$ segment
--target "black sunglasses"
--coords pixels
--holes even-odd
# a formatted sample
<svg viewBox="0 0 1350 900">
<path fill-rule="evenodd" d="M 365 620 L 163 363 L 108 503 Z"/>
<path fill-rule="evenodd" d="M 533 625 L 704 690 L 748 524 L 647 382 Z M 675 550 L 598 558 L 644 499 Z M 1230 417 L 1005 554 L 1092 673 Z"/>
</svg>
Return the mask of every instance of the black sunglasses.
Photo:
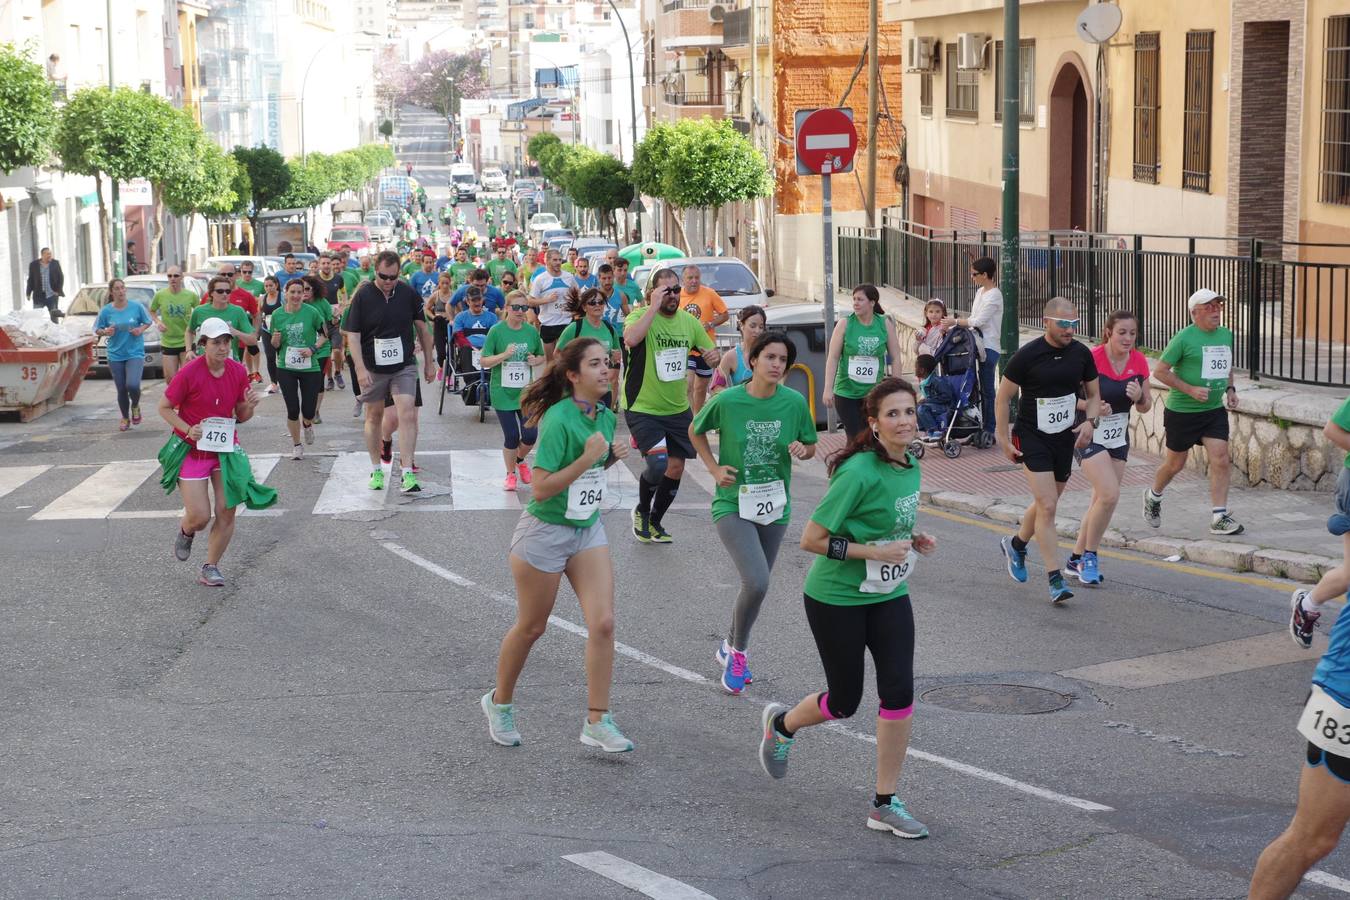
<svg viewBox="0 0 1350 900">
<path fill-rule="evenodd" d="M 212 294 L 223 294 L 227 295 L 231 292 L 227 289 L 213 289 Z"/>
<path fill-rule="evenodd" d="M 394 281 L 398 279 L 398 273 L 388 274 L 376 273 L 376 278 L 383 281 Z"/>
<path fill-rule="evenodd" d="M 604 306 L 607 302 L 603 299 L 593 299 L 591 300 L 585 301 L 584 306 Z"/>
<path fill-rule="evenodd" d="M 512 304 L 509 308 L 510 310 L 523 312 L 528 311 L 529 308 L 528 305 Z"/>
</svg>

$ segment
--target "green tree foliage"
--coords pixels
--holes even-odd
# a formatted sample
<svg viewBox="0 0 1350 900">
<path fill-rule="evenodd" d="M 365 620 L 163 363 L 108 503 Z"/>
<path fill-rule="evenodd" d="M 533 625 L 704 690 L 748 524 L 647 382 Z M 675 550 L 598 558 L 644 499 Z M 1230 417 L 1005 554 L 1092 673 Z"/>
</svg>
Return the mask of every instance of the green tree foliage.
<svg viewBox="0 0 1350 900">
<path fill-rule="evenodd" d="M 383 169 L 394 162 L 392 151 L 387 145 L 366 145 L 335 154 L 309 153 L 304 161 L 292 159 L 286 164 L 291 174 L 290 189 L 278 200 L 279 208 L 308 208 L 316 206 L 345 191 L 358 192 Z"/>
<path fill-rule="evenodd" d="M 546 148 L 561 146 L 562 142 L 556 135 L 550 132 L 542 132 L 531 137 L 527 143 L 526 150 L 529 157 L 540 163 Z"/>
<path fill-rule="evenodd" d="M 242 214 L 247 208 L 252 192 L 247 171 L 232 154 L 227 154 L 204 134 L 199 132 L 195 139 L 192 163 L 180 177 L 164 186 L 163 202 L 175 215 L 186 216 L 189 240 L 196 215 L 220 218 Z"/>
<path fill-rule="evenodd" d="M 277 202 L 289 191 L 292 174 L 283 157 L 276 150 L 260 145 L 252 148 L 236 146 L 231 153 L 247 174 L 251 193 L 247 203 L 247 214 L 253 229 L 256 234 L 258 216 L 263 210 L 285 208 Z"/>
<path fill-rule="evenodd" d="M 393 124 L 391 120 L 386 119 L 381 122 L 378 129 L 379 133 L 386 138 L 390 138 L 392 136 L 394 128 Z"/>
<path fill-rule="evenodd" d="M 0 171 L 7 174 L 20 167 L 40 165 L 47 161 L 57 124 L 53 106 L 51 89 L 42 66 L 29 60 L 10 44 L 1 44 L 0 49 Z"/>
</svg>

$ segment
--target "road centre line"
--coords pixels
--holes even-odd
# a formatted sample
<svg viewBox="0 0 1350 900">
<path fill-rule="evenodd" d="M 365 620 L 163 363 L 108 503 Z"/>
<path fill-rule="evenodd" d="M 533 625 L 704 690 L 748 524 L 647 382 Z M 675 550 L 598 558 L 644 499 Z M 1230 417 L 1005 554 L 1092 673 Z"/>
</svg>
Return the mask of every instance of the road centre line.
<svg viewBox="0 0 1350 900">
<path fill-rule="evenodd" d="M 1099 556 L 1130 562 L 1138 563 L 1177 572 L 1275 590 L 1285 594 L 1289 592 L 1291 582 L 1280 581 L 1255 575 L 1247 575 L 1224 572 L 1187 564 L 1170 562 L 1145 555 L 1103 549 L 1098 550 Z M 1002 535 L 1008 534 L 1013 526 L 1007 524 L 987 521 L 933 507 L 925 504 L 920 507 L 923 512 L 951 521 L 976 527 Z M 1058 544 L 1063 549 L 1073 550 L 1074 543 L 1060 538 Z"/>
<path fill-rule="evenodd" d="M 562 858 L 603 877 L 657 900 L 717 900 L 712 896 L 689 885 L 603 851 L 566 855 Z"/>
<path fill-rule="evenodd" d="M 1090 812 L 1111 812 L 1113 807 L 1059 793 L 959 761 L 911 748 L 906 753 L 914 758 L 939 765 L 961 774 L 1002 785 L 1016 791 Z M 449 582 L 511 607 L 516 608 L 516 600 L 513 596 L 484 587 L 417 554 L 392 541 L 385 541 L 380 544 L 392 553 Z M 701 675 L 655 657 L 616 640 L 615 649 L 619 654 L 693 684 L 706 685 L 712 681 Z M 584 627 L 552 614 L 548 623 L 583 638 L 588 634 Z M 876 737 L 849 729 L 837 723 L 830 723 L 826 728 L 874 744 Z"/>
</svg>

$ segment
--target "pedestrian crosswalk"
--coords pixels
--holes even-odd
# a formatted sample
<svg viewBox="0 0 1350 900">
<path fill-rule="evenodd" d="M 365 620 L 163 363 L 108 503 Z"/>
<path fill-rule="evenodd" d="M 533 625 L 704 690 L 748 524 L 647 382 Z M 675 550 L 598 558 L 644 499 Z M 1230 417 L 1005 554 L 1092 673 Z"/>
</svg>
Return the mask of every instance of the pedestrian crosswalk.
<svg viewBox="0 0 1350 900">
<path fill-rule="evenodd" d="M 249 458 L 256 479 L 277 489 L 281 497 L 276 508 L 255 512 L 240 509 L 243 515 L 277 516 L 292 511 L 322 516 L 385 512 L 519 511 L 529 499 L 529 489 L 523 486 L 517 494 L 502 489 L 503 465 L 500 449 L 483 449 L 418 451 L 423 493 L 403 494 L 391 478 L 392 487 L 382 491 L 369 490 L 370 463 L 366 452 L 342 452 L 312 455 L 301 463 L 264 453 Z M 173 518 L 182 514 L 177 495 L 166 495 L 159 485 L 160 467 L 154 458 L 89 465 L 31 465 L 0 468 L 0 515 L 16 512 L 34 522 Z M 638 481 L 628 463 L 619 463 L 607 470 L 607 488 L 603 506 L 605 510 L 629 509 L 638 500 Z M 691 465 L 674 509 L 708 509 L 713 486 L 712 479 Z"/>
</svg>

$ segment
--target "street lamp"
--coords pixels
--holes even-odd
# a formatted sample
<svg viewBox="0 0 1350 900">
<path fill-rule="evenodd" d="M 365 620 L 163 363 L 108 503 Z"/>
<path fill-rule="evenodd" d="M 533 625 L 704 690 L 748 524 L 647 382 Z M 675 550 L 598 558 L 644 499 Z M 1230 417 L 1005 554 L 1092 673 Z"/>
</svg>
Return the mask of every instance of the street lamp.
<svg viewBox="0 0 1350 900">
<path fill-rule="evenodd" d="M 608 1 L 620 25 L 625 42 L 630 73 L 629 91 L 630 95 L 631 136 L 631 151 L 635 159 L 637 140 L 636 90 L 635 70 L 633 60 L 633 50 L 626 25 L 614 0 Z M 637 218 L 639 233 L 639 243 L 642 239 L 641 230 L 641 215 L 639 211 Z M 634 203 L 640 207 L 640 203 L 635 191 L 634 198 Z"/>
<path fill-rule="evenodd" d="M 305 108 L 304 101 L 307 82 L 314 63 L 324 51 L 333 41 L 343 36 L 343 32 L 337 32 L 324 41 L 314 53 L 306 67 L 297 101 L 298 110 L 300 154 L 303 163 L 306 157 L 305 138 Z"/>
</svg>

